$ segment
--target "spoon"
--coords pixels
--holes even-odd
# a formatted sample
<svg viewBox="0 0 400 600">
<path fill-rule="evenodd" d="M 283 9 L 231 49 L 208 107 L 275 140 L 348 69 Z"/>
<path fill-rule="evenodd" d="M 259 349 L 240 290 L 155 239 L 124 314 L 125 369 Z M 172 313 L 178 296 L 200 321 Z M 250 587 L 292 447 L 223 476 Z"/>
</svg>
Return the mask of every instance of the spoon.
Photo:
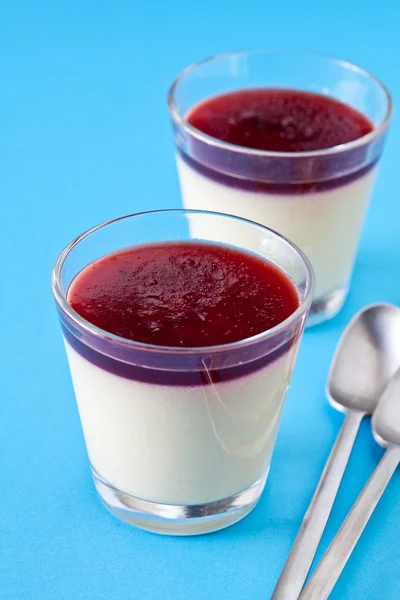
<svg viewBox="0 0 400 600">
<path fill-rule="evenodd" d="M 345 419 L 330 454 L 313 497 L 311 501 L 273 594 L 270 600 L 297 600 L 305 582 L 324 530 L 353 447 L 362 419 L 373 412 L 380 396 L 389 380 L 400 366 L 400 308 L 383 302 L 368 306 L 356 314 L 345 329 L 334 356 L 327 383 L 327 396 L 333 407 L 345 414 Z"/>
<path fill-rule="evenodd" d="M 387 448 L 385 453 L 358 498 L 305 588 L 299 600 L 323 600 L 327 599 L 362 533 L 367 523 L 400 461 L 400 368 L 386 388 L 374 412 L 372 420 L 373 433 L 377 442 Z"/>
</svg>

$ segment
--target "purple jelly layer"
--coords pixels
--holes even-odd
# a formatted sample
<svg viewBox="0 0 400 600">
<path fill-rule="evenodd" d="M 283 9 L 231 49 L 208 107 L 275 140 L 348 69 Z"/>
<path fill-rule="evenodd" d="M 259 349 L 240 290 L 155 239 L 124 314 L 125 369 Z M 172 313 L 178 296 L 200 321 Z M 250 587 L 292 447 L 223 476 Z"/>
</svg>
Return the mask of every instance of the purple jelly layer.
<svg viewBox="0 0 400 600">
<path fill-rule="evenodd" d="M 247 376 L 273 363 L 289 351 L 298 340 L 300 333 L 297 325 L 292 331 L 293 336 L 288 339 L 285 335 L 285 341 L 278 347 L 268 352 L 268 342 L 262 344 L 265 354 L 259 358 L 261 348 L 246 350 L 236 350 L 231 352 L 228 362 L 233 363 L 235 357 L 239 364 L 241 359 L 245 360 L 257 356 L 254 360 L 232 366 L 223 367 L 224 358 L 220 360 L 221 366 L 209 369 L 201 368 L 202 358 L 186 355 L 172 357 L 168 354 L 155 356 L 154 367 L 150 365 L 145 354 L 140 350 L 111 348 L 113 352 L 118 354 L 118 358 L 105 354 L 102 350 L 110 349 L 111 341 L 107 340 L 100 340 L 89 334 L 85 334 L 86 339 L 96 345 L 98 349 L 94 348 L 83 341 L 65 325 L 63 316 L 60 314 L 63 334 L 68 344 L 79 354 L 94 365 L 112 374 L 128 379 L 144 383 L 171 386 L 197 386 L 220 383 L 230 381 Z M 205 356 L 204 363 L 206 366 L 209 362 Z M 144 362 L 148 362 L 146 366 L 141 366 Z"/>
<path fill-rule="evenodd" d="M 275 176 L 282 173 L 282 182 L 257 179 L 261 170 L 259 164 L 252 170 L 251 161 L 244 161 L 237 176 L 233 173 L 224 172 L 225 165 L 217 160 L 212 149 L 208 154 L 204 149 L 196 155 L 202 157 L 201 161 L 188 154 L 183 149 L 178 148 L 179 155 L 188 166 L 203 176 L 223 185 L 246 191 L 281 195 L 301 195 L 332 190 L 349 184 L 364 176 L 377 165 L 380 155 L 376 156 L 373 161 L 363 167 L 336 178 L 332 178 L 303 181 L 295 181 L 300 173 L 310 172 L 311 177 L 319 171 L 328 175 L 335 170 L 335 163 L 341 163 L 341 159 L 332 158 L 331 161 L 323 161 L 318 166 L 318 159 L 303 159 L 297 162 L 293 169 L 288 169 L 287 165 L 283 164 L 288 159 L 275 159 L 275 164 L 270 167 L 266 166 L 262 173 L 263 177 L 270 172 L 274 172 Z M 238 158 L 231 160 L 229 168 L 233 171 L 235 163 L 241 160 Z"/>
</svg>

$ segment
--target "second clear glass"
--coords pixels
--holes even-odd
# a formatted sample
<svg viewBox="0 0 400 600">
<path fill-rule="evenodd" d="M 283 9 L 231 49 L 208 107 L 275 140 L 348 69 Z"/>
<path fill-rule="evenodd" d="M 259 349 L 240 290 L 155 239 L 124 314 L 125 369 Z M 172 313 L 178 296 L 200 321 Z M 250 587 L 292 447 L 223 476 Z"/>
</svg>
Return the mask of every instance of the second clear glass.
<svg viewBox="0 0 400 600">
<path fill-rule="evenodd" d="M 184 206 L 191 209 L 213 210 L 236 215 L 256 221 L 281 233 L 298 245 L 310 259 L 316 275 L 316 295 L 310 311 L 308 325 L 318 323 L 334 316 L 341 308 L 347 295 L 365 212 L 369 201 L 392 112 L 391 98 L 384 86 L 371 74 L 348 62 L 322 55 L 307 52 L 266 50 L 222 54 L 189 67 L 173 83 L 169 96 L 169 108 L 173 124 L 177 153 L 177 162 Z M 256 150 L 226 143 L 205 134 L 191 126 L 185 117 L 192 108 L 212 96 L 243 89 L 269 87 L 308 91 L 333 97 L 360 111 L 373 122 L 374 131 L 352 142 L 324 150 L 285 153 Z"/>
</svg>

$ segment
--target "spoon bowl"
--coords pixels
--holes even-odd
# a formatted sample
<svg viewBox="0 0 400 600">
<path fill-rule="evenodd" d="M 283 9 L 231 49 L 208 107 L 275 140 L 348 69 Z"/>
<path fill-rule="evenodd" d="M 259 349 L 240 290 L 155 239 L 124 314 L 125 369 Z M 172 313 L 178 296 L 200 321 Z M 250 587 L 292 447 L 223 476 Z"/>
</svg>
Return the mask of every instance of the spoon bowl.
<svg viewBox="0 0 400 600">
<path fill-rule="evenodd" d="M 400 368 L 395 374 L 385 389 L 372 417 L 372 429 L 375 440 L 381 445 L 385 447 L 391 445 L 400 446 Z"/>
<path fill-rule="evenodd" d="M 373 412 L 385 387 L 400 365 L 400 309 L 394 305 L 383 303 L 378 303 L 369 306 L 355 315 L 348 325 L 340 341 L 334 357 L 328 378 L 326 391 L 330 403 L 339 411 L 355 410 L 369 414 Z"/>
</svg>

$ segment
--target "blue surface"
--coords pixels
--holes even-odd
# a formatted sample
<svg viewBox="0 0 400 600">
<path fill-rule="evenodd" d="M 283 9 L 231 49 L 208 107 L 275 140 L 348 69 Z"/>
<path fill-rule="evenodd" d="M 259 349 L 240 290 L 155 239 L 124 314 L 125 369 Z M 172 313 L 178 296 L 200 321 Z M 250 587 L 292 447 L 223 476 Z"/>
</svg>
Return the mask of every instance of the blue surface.
<svg viewBox="0 0 400 600">
<path fill-rule="evenodd" d="M 400 91 L 399 3 L 338 0 L 333 4 L 320 2 L 217 1 L 187 2 L 38 2 L 2 2 L 0 9 L 0 122 L 1 274 L 7 297 L 1 296 L 2 358 L 0 421 L 0 598 L 8 600 L 107 600 L 144 598 L 148 600 L 267 600 L 272 591 L 342 419 L 324 400 L 324 384 L 333 351 L 346 321 L 365 303 L 382 300 L 400 303 L 398 154 L 399 122 L 395 119 L 362 239 L 351 295 L 340 317 L 305 334 L 284 413 L 269 483 L 258 507 L 246 520 L 222 532 L 199 538 L 167 538 L 145 533 L 118 522 L 101 507 L 93 488 L 49 284 L 51 265 L 61 248 L 82 230 L 106 219 L 137 210 L 179 205 L 172 141 L 165 101 L 167 86 L 186 64 L 222 50 L 262 46 L 296 46 L 326 51 L 360 63 L 387 82 L 396 100 Z M 331 597 L 340 600 L 399 600 L 400 474 L 396 474 Z M 381 455 L 365 422 L 323 540 L 324 549 Z"/>
</svg>

